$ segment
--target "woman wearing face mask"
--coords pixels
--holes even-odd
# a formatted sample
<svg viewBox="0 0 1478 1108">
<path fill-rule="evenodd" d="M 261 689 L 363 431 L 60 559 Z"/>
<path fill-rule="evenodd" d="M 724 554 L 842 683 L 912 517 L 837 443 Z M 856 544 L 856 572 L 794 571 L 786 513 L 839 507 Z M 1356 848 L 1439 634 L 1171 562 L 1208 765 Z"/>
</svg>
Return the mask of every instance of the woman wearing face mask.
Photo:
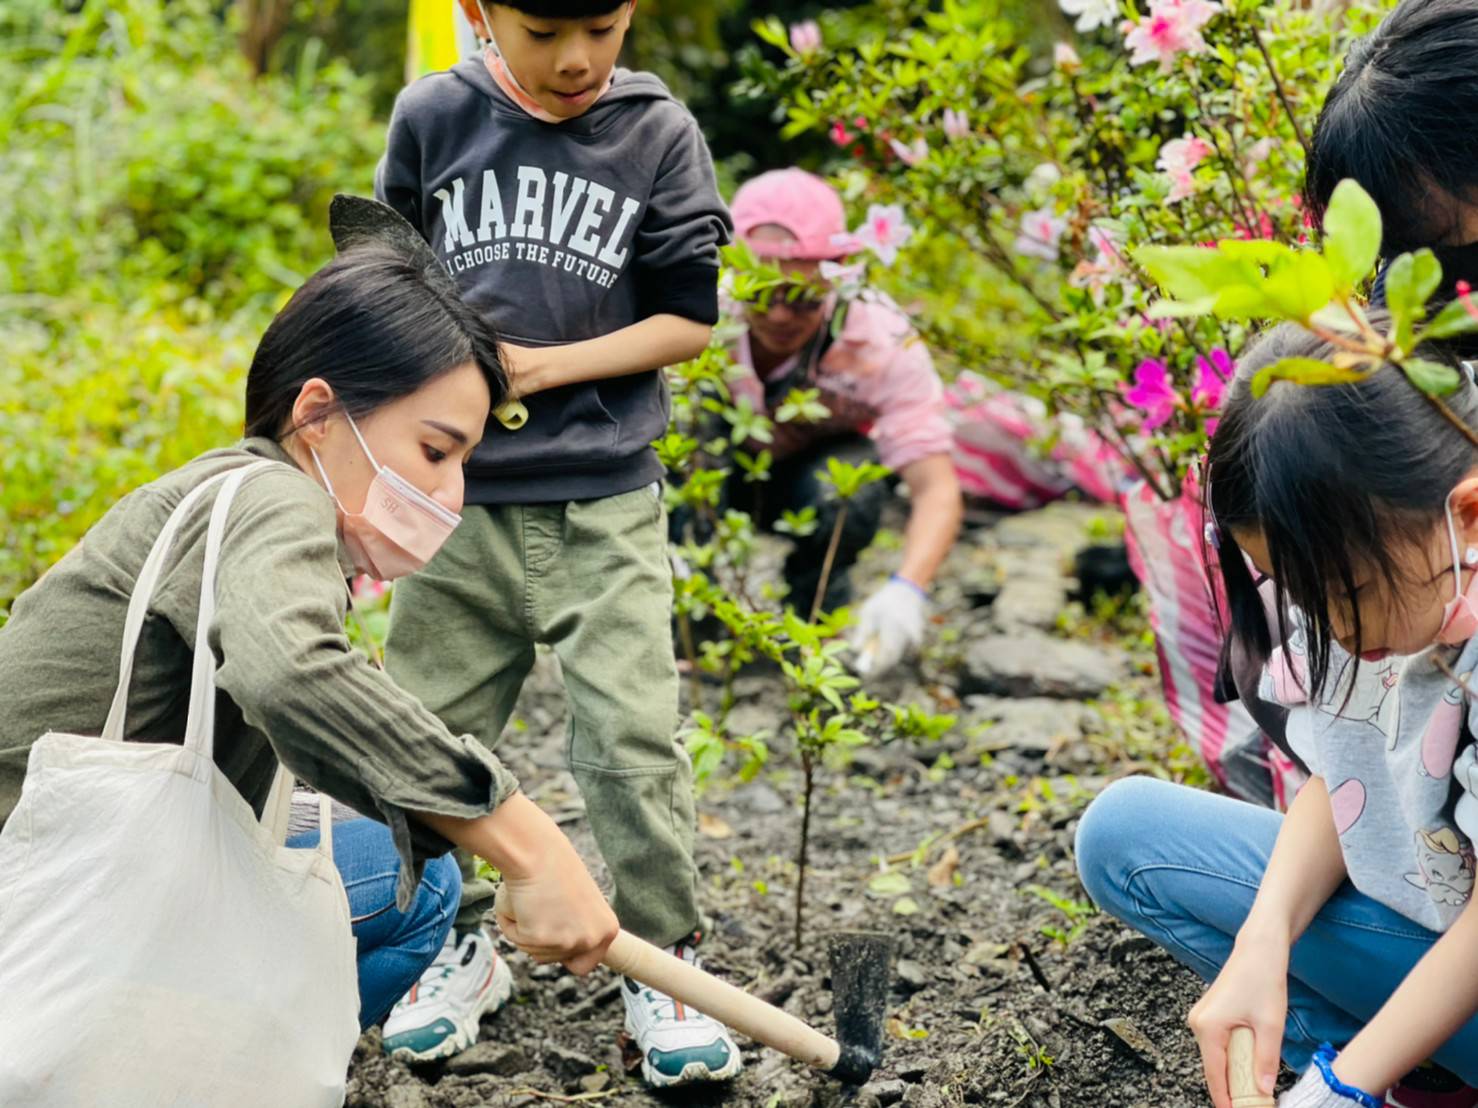
<svg viewBox="0 0 1478 1108">
<path fill-rule="evenodd" d="M 386 580 L 418 569 L 457 523 L 463 495 L 462 465 L 507 386 L 492 330 L 460 300 L 439 267 L 396 216 L 372 202 L 338 200 L 336 237 L 349 247 L 304 284 L 274 320 L 257 348 L 246 386 L 246 437 L 233 447 L 210 452 L 124 497 L 46 575 L 17 600 L 0 636 L 0 824 L 15 809 L 31 744 L 46 730 L 100 735 L 117 683 L 125 613 L 143 561 L 171 512 L 191 490 L 214 476 L 265 459 L 275 463 L 248 475 L 231 506 L 216 582 L 217 610 L 210 637 L 218 665 L 214 759 L 229 781 L 260 813 L 279 760 L 302 782 L 373 819 L 358 818 L 336 826 L 334 860 L 345 882 L 357 946 L 362 1027 L 377 1023 L 441 950 L 460 897 L 459 867 L 447 855 L 455 844 L 476 853 L 501 870 L 509 895 L 503 933 L 538 960 L 561 962 L 579 974 L 595 967 L 616 931 L 616 919 L 561 830 L 520 792 L 512 775 L 481 745 L 453 734 L 349 644 L 344 633 L 348 576 L 358 571 Z M 184 734 L 207 521 L 213 504 L 205 495 L 172 546 L 139 639 L 126 718 L 128 740 L 161 741 Z M 318 839 L 316 829 L 288 843 L 305 847 Z"/>
</svg>

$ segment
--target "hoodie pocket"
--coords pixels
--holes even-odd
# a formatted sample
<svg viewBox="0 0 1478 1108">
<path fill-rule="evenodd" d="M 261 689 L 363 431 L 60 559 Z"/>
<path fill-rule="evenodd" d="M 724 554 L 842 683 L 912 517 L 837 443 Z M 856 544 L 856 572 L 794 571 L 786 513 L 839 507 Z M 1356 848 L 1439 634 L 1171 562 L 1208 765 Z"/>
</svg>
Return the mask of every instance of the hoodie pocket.
<svg viewBox="0 0 1478 1108">
<path fill-rule="evenodd" d="M 527 424 L 513 432 L 492 421 L 473 461 L 477 467 L 500 472 L 541 470 L 580 467 L 612 458 L 620 430 L 616 419 L 603 403 L 597 383 L 588 383 L 547 390 L 522 399 L 529 415 Z"/>
</svg>

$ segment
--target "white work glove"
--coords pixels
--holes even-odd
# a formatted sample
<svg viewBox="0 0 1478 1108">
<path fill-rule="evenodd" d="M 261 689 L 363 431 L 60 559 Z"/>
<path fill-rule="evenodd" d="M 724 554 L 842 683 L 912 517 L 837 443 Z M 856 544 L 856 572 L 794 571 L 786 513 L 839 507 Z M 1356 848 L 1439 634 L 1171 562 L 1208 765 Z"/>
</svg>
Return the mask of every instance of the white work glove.
<svg viewBox="0 0 1478 1108">
<path fill-rule="evenodd" d="M 1333 1060 L 1333 1050 L 1325 1046 L 1311 1063 L 1299 1082 L 1278 1099 L 1278 1108 L 1355 1108 L 1362 1105 L 1381 1105 L 1384 1099 L 1348 1087 L 1338 1090 L 1331 1086 L 1329 1079 L 1318 1063 L 1321 1057 L 1327 1064 Z"/>
<path fill-rule="evenodd" d="M 896 666 L 906 654 L 920 646 L 924 636 L 927 602 L 925 591 L 913 583 L 895 574 L 885 585 L 870 597 L 862 607 L 851 636 L 851 643 L 856 653 L 854 669 L 862 677 L 881 675 Z"/>
</svg>

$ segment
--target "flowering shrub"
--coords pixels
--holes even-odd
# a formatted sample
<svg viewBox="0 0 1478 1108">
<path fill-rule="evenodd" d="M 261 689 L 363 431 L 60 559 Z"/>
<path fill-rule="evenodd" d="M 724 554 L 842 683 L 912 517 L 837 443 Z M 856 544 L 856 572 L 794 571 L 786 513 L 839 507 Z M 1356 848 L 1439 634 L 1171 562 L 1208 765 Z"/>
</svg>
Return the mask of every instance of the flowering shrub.
<svg viewBox="0 0 1478 1108">
<path fill-rule="evenodd" d="M 1298 245 L 1309 235 L 1299 196 L 1307 135 L 1350 40 L 1373 26 L 1381 11 L 1358 3 L 1338 21 L 1279 0 L 1153 0 L 1144 11 L 1110 0 L 1059 0 L 1079 37 L 1038 55 L 1023 45 L 1020 33 L 988 0 L 947 0 L 941 11 L 917 0 L 885 32 L 836 15 L 805 31 L 801 51 L 778 20 L 757 25 L 759 35 L 787 55 L 783 64 L 750 68 L 750 90 L 780 97 L 787 106 L 787 134 L 828 133 L 844 159 L 835 176 L 855 206 L 900 207 L 916 227 L 886 283 L 900 302 L 920 306 L 914 322 L 944 358 L 1040 396 L 1055 411 L 1076 413 L 1098 429 L 1161 497 L 1175 496 L 1190 460 L 1201 451 L 1251 321 L 1210 316 L 1151 317 L 1154 286 L 1129 247 L 1239 239 Z"/>
</svg>

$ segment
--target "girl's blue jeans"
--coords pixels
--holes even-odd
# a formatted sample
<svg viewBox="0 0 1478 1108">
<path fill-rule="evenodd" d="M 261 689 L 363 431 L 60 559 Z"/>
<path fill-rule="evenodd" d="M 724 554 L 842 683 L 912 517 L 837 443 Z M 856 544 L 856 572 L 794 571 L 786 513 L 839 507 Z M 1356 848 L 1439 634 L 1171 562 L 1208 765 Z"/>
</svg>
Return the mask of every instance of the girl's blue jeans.
<svg viewBox="0 0 1478 1108">
<path fill-rule="evenodd" d="M 388 827 L 366 818 L 335 824 L 333 837 L 334 859 L 346 889 L 353 931 L 356 940 L 361 1029 L 382 1021 L 396 1002 L 414 985 L 442 948 L 461 899 L 461 875 L 453 855 L 427 861 L 415 898 L 407 912 L 399 912 L 394 899 L 400 864 Z M 311 847 L 319 842 L 317 829 L 289 838 L 290 847 Z"/>
<path fill-rule="evenodd" d="M 1283 819 L 1278 813 L 1236 800 L 1147 778 L 1131 778 L 1114 783 L 1092 803 L 1079 824 L 1076 843 L 1077 864 L 1084 887 L 1101 908 L 1148 937 L 1209 982 L 1214 979 L 1230 955 L 1235 937 L 1250 910 Z M 1370 1020 L 1439 937 L 1345 884 L 1336 892 L 1292 949 L 1288 987 L 1289 1004 L 1282 1055 L 1290 1066 L 1301 1073 L 1322 1041 L 1342 1047 Z M 1435 1060 L 1471 1085 L 1478 1085 L 1478 1017 L 1473 1018 L 1435 1054 Z"/>
</svg>

